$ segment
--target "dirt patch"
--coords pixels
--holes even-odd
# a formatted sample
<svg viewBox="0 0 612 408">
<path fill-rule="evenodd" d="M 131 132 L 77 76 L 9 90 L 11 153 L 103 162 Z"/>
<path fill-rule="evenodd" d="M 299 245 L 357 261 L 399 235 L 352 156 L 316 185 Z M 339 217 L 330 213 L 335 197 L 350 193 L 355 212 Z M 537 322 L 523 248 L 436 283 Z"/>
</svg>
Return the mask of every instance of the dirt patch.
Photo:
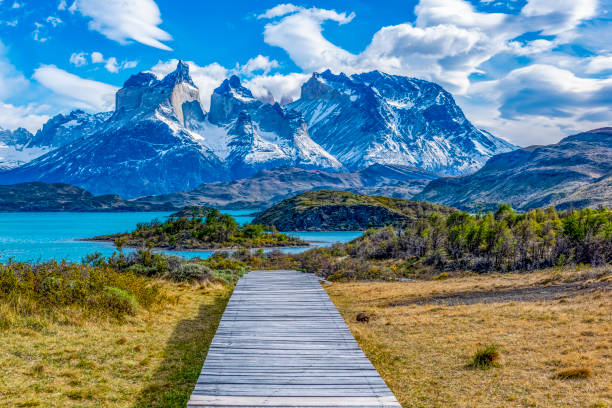
<svg viewBox="0 0 612 408">
<path fill-rule="evenodd" d="M 596 292 L 607 292 L 612 290 L 612 282 L 579 282 L 575 283 L 570 283 L 544 286 L 542 285 L 520 288 L 504 289 L 498 289 L 486 291 L 474 291 L 457 293 L 427 297 L 423 297 L 411 300 L 391 303 L 387 306 L 424 305 L 429 304 L 453 306 L 458 305 L 467 305 L 479 303 L 531 302 L 535 301 L 554 300 Z"/>
</svg>

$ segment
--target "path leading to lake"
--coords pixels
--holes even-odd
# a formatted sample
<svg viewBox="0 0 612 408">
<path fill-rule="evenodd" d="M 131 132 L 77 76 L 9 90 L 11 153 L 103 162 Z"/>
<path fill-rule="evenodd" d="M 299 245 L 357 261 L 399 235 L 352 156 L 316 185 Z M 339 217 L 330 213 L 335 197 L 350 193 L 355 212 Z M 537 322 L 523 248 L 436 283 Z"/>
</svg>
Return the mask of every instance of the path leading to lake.
<svg viewBox="0 0 612 408">
<path fill-rule="evenodd" d="M 399 408 L 399 404 L 378 373 L 356 343 L 346 324 L 315 276 L 295 271 L 253 271 L 240 279 L 228 304 L 211 345 L 200 376 L 187 407 L 388 407 Z"/>
</svg>

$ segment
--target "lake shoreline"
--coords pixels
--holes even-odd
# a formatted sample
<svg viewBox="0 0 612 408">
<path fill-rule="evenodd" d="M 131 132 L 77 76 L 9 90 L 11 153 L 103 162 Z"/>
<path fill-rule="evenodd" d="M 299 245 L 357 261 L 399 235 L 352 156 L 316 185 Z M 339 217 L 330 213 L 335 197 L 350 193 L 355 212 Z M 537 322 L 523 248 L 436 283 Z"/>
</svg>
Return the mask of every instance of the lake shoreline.
<svg viewBox="0 0 612 408">
<path fill-rule="evenodd" d="M 217 251 L 222 252 L 226 252 L 235 251 L 243 249 L 250 250 L 272 250 L 277 249 L 279 250 L 289 248 L 295 249 L 304 248 L 313 248 L 314 246 L 310 244 L 306 245 L 295 245 L 279 246 L 257 247 L 224 247 L 216 248 L 212 247 L 194 248 L 170 247 L 152 247 L 151 250 L 164 251 L 194 252 L 208 251 L 213 252 Z M 113 244 L 114 240 L 106 239 L 84 238 L 78 238 L 73 241 L 86 242 L 103 242 Z M 142 246 L 126 245 L 122 248 L 133 249 L 146 249 Z M 304 241 L 315 243 L 324 241 Z"/>
</svg>

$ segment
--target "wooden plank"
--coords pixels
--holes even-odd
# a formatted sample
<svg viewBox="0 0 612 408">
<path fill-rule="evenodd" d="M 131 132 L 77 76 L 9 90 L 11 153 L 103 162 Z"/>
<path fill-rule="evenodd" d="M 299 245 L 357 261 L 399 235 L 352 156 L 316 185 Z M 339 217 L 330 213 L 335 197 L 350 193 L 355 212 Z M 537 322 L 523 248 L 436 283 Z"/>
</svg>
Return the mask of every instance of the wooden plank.
<svg viewBox="0 0 612 408">
<path fill-rule="evenodd" d="M 240 279 L 228 304 L 210 348 L 200 376 L 187 407 L 362 407 L 401 407 L 375 369 L 358 346 L 341 316 L 314 276 L 294 271 L 253 271 Z"/>
</svg>

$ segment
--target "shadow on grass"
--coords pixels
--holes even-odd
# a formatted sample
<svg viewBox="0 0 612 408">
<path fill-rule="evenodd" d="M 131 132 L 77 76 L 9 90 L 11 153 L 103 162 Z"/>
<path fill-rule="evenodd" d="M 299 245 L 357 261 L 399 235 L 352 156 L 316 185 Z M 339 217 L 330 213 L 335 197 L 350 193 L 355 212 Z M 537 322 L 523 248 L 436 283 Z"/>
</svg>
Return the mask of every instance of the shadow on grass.
<svg viewBox="0 0 612 408">
<path fill-rule="evenodd" d="M 185 407 L 198 378 L 210 344 L 215 333 L 228 300 L 231 294 L 229 290 L 215 297 L 213 303 L 201 305 L 197 317 L 180 321 L 175 328 L 166 346 L 163 361 L 137 399 L 134 408 L 165 407 L 163 408 Z"/>
</svg>

